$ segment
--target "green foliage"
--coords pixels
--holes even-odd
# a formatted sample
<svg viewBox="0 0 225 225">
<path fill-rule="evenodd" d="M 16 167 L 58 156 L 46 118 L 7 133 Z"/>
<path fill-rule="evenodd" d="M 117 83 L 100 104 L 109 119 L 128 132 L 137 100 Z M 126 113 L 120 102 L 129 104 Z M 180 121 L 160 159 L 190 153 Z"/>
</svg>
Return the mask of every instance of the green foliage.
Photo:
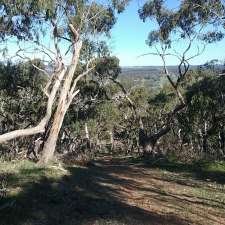
<svg viewBox="0 0 225 225">
<path fill-rule="evenodd" d="M 161 106 L 167 103 L 170 99 L 168 95 L 169 94 L 164 93 L 166 92 L 160 91 L 159 95 L 158 93 L 154 98 L 149 99 L 149 104 L 155 105 L 157 106 Z"/>
<path fill-rule="evenodd" d="M 120 13 L 124 11 L 125 7 L 129 2 L 131 0 L 112 0 L 112 3 L 113 7 L 117 9 L 118 13 Z"/>
<path fill-rule="evenodd" d="M 43 85 L 47 80 L 47 77 L 39 72 L 32 64 L 36 65 L 40 68 L 44 68 L 44 66 L 39 60 L 35 60 L 31 62 L 13 64 L 12 62 L 7 62 L 7 64 L 0 64 L 0 81 L 1 79 L 0 88 L 1 90 L 5 90 L 9 93 L 17 92 L 20 89 L 30 87 L 35 90 L 40 91 Z"/>
<path fill-rule="evenodd" d="M 101 78 L 109 78 L 116 79 L 120 73 L 121 71 L 121 69 L 119 65 L 119 59 L 116 57 L 100 57 L 96 62 L 95 71 L 95 75 Z"/>
<path fill-rule="evenodd" d="M 43 74 L 37 70 L 32 66 L 30 62 L 25 63 L 15 64 L 8 63 L 7 65 L 1 64 L 0 67 L 0 134 L 8 132 L 12 130 L 24 128 L 36 125 L 39 120 L 45 112 L 46 104 L 45 97 L 44 99 L 42 88 L 45 84 L 48 78 Z M 22 151 L 23 147 L 30 144 L 29 139 L 23 138 L 23 139 L 15 141 L 10 142 L 0 147 L 0 155 L 5 155 L 13 153 L 17 151 Z M 32 63 L 41 66 L 39 60 L 37 60 Z M 11 149 L 13 151 L 10 153 Z"/>
<path fill-rule="evenodd" d="M 148 38 L 147 43 L 150 46 L 160 42 L 165 44 L 169 49 L 171 46 L 171 34 L 177 34 L 180 38 L 184 39 L 193 35 L 199 35 L 197 27 L 208 24 L 212 25 L 212 23 L 216 27 L 223 26 L 224 23 L 223 18 L 225 14 L 225 9 L 223 1 L 211 1 L 213 0 L 201 1 L 198 0 L 194 1 L 186 0 L 181 2 L 177 10 L 173 10 L 166 7 L 166 0 L 150 0 L 152 1 L 147 1 L 139 11 L 140 18 L 145 22 L 148 18 L 151 19 L 155 19 L 158 25 L 158 30 L 153 31 L 149 34 Z M 224 36 L 224 32 L 215 28 L 211 31 L 202 34 L 199 38 L 209 43 L 221 40 Z"/>
<path fill-rule="evenodd" d="M 81 62 L 83 61 L 86 63 L 91 60 L 95 57 L 97 58 L 104 57 L 110 57 L 111 52 L 110 51 L 106 42 L 104 41 L 100 41 L 100 42 L 92 40 L 86 38 L 83 42 L 83 46 L 81 52 Z"/>
<path fill-rule="evenodd" d="M 0 10 L 1 14 L 0 19 L 0 30 L 1 28 L 0 37 L 0 41 L 12 35 L 17 37 L 20 40 L 25 39 L 25 40 L 37 38 L 38 39 L 40 28 L 48 17 L 50 16 L 48 12 L 53 6 L 53 0 L 12 0 L 0 0 Z M 37 31 L 38 25 L 40 27 Z"/>
<path fill-rule="evenodd" d="M 0 41 L 12 36 L 16 37 L 20 40 L 33 40 L 38 41 L 41 34 L 45 34 L 45 31 L 48 30 L 49 24 L 48 22 L 60 17 L 63 22 L 57 25 L 57 30 L 55 30 L 55 35 L 64 35 L 68 37 L 71 35 L 69 27 L 69 23 L 73 23 L 74 27 L 78 28 L 83 23 L 84 13 L 88 13 L 86 18 L 89 22 L 82 26 L 80 32 L 85 34 L 102 33 L 108 33 L 116 21 L 114 13 L 116 9 L 119 13 L 123 11 L 128 1 L 124 0 L 112 1 L 111 4 L 103 4 L 95 2 L 90 3 L 88 0 L 83 0 L 73 1 L 69 0 L 63 1 L 47 0 L 8 0 L 6 1 L 0 0 L 0 31 L 1 29 L 0 37 Z"/>
<path fill-rule="evenodd" d="M 224 147 L 220 144 L 219 138 L 220 132 L 224 132 L 224 128 L 223 125 L 225 121 L 224 112 L 224 93 L 225 95 L 224 82 L 225 82 L 224 77 L 207 77 L 202 80 L 196 83 L 189 87 L 187 91 L 186 98 L 188 102 L 188 106 L 187 110 L 180 115 L 179 119 L 183 129 L 188 135 L 198 139 L 204 138 L 207 146 L 203 146 L 204 155 L 207 152 L 215 157 L 223 157 Z M 200 140 L 201 143 L 204 140 Z M 222 148 L 222 151 L 219 150 Z"/>
<path fill-rule="evenodd" d="M 97 115 L 96 116 L 99 121 L 101 121 L 101 123 L 105 123 L 106 127 L 105 125 L 105 128 L 113 129 L 111 128 L 116 124 L 116 120 L 118 123 L 121 115 L 117 107 L 112 103 L 110 103 L 106 102 L 106 103 L 99 105 L 99 106 L 96 111 L 97 111 Z"/>
</svg>

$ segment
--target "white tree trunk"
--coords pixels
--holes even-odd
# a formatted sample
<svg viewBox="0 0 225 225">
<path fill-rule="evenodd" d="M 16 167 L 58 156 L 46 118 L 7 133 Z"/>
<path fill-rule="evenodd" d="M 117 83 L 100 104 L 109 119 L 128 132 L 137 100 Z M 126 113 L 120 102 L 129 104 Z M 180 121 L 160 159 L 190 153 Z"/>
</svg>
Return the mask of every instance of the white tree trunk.
<svg viewBox="0 0 225 225">
<path fill-rule="evenodd" d="M 53 121 L 53 125 L 52 126 L 47 140 L 44 145 L 42 155 L 40 159 L 39 164 L 45 164 L 49 162 L 53 157 L 55 150 L 58 137 L 60 130 L 62 126 L 65 115 L 71 103 L 73 98 L 78 92 L 73 92 L 76 85 L 76 83 L 73 83 L 73 80 L 74 76 L 77 66 L 80 54 L 80 51 L 82 47 L 82 42 L 76 42 L 74 47 L 75 51 L 72 60 L 70 67 L 68 68 L 63 87 L 60 94 L 59 103 L 56 110 Z M 74 82 L 77 82 L 76 79 Z M 72 93 L 71 91 L 72 88 Z"/>
</svg>

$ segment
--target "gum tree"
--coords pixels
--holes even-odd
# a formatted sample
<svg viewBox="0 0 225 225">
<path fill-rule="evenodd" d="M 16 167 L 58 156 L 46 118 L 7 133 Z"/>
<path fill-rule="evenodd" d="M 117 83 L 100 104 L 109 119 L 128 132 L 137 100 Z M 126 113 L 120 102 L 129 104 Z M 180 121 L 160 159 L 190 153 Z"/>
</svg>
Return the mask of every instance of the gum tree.
<svg viewBox="0 0 225 225">
<path fill-rule="evenodd" d="M 145 55 L 154 55 L 160 57 L 162 61 L 165 76 L 173 90 L 176 97 L 176 104 L 167 115 L 161 128 L 156 132 L 148 136 L 144 130 L 143 123 L 141 123 L 140 134 L 140 143 L 147 152 L 153 150 L 155 145 L 159 139 L 170 131 L 175 116 L 187 107 L 187 103 L 185 98 L 182 93 L 181 84 L 189 70 L 190 66 L 190 61 L 194 58 L 202 54 L 207 43 L 212 43 L 221 40 L 224 36 L 224 25 L 225 5 L 224 1 L 212 0 L 200 1 L 202 0 L 187 0 L 181 1 L 177 9 L 171 9 L 166 6 L 167 1 L 163 0 L 149 0 L 139 10 L 140 19 L 145 23 L 148 19 L 156 21 L 157 29 L 150 32 L 146 44 L 155 51 L 144 54 Z M 178 61 L 178 75 L 175 80 L 171 75 L 167 67 L 167 57 L 175 57 Z M 180 53 L 177 47 L 179 43 L 184 46 Z M 197 46 L 196 52 L 193 55 L 193 49 Z"/>
<path fill-rule="evenodd" d="M 36 51 L 45 56 L 44 61 L 48 61 L 51 68 L 47 70 L 40 68 L 33 63 L 33 66 L 47 75 L 48 81 L 43 91 L 47 98 L 46 112 L 42 119 L 36 126 L 23 129 L 16 130 L 0 135 L 0 143 L 6 142 L 15 138 L 39 134 L 45 134 L 46 138 L 43 144 L 43 149 L 41 158 L 39 162 L 43 164 L 47 163 L 53 157 L 59 133 L 66 113 L 72 102 L 78 95 L 80 91 L 77 86 L 81 79 L 95 70 L 98 54 L 91 54 L 91 58 L 80 57 L 84 48 L 84 41 L 91 40 L 98 44 L 99 37 L 103 35 L 109 35 L 110 30 L 116 22 L 115 12 L 122 12 L 128 1 L 125 0 L 109 1 L 103 4 L 97 1 L 77 0 L 79 1 L 69 0 L 52 0 L 46 1 L 38 0 L 22 0 L 13 1 L 9 0 L 7 1 L 0 1 L 0 7 L 1 15 L 0 20 L 1 40 L 3 44 L 2 50 L 5 50 L 6 42 L 14 37 L 17 37 L 19 48 L 15 55 L 24 60 L 29 59 L 31 50 Z M 20 45 L 21 41 L 29 46 L 29 52 Z M 46 46 L 46 40 L 50 43 Z"/>
</svg>

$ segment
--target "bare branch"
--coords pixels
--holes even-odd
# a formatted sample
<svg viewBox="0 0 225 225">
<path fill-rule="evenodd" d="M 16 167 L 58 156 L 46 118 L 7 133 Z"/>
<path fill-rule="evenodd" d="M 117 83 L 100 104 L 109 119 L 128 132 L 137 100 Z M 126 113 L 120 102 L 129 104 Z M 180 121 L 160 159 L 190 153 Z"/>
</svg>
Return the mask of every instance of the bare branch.
<svg viewBox="0 0 225 225">
<path fill-rule="evenodd" d="M 129 103 L 130 106 L 133 112 L 134 112 L 135 118 L 138 118 L 137 110 L 136 106 L 129 96 L 128 93 L 124 87 L 119 81 L 112 78 L 108 78 L 111 80 L 117 85 L 120 87 L 125 96 L 125 97 Z"/>
<path fill-rule="evenodd" d="M 55 83 L 50 94 L 48 98 L 47 108 L 46 109 L 46 113 L 44 117 L 39 123 L 37 126 L 31 128 L 15 130 L 4 134 L 0 135 L 0 144 L 19 137 L 29 136 L 34 135 L 39 133 L 43 133 L 45 131 L 45 127 L 51 117 L 52 113 L 52 108 L 55 100 L 56 94 L 60 86 L 62 80 L 65 74 L 65 68 L 62 68 L 62 69 L 58 75 L 58 79 Z"/>
<path fill-rule="evenodd" d="M 47 75 L 49 78 L 51 76 L 46 70 L 42 69 L 34 64 L 32 62 L 32 65 L 33 67 Z"/>
<path fill-rule="evenodd" d="M 74 42 L 77 42 L 79 38 L 79 34 L 77 30 L 74 28 L 73 24 L 69 24 L 69 27 L 73 35 Z"/>
<path fill-rule="evenodd" d="M 76 77 L 74 81 L 73 80 L 73 84 L 69 92 L 69 95 L 72 96 L 74 95 L 75 91 L 75 89 L 79 80 L 83 77 L 87 75 L 89 73 L 94 69 L 94 65 L 93 67 L 89 68 L 84 72 Z"/>
</svg>

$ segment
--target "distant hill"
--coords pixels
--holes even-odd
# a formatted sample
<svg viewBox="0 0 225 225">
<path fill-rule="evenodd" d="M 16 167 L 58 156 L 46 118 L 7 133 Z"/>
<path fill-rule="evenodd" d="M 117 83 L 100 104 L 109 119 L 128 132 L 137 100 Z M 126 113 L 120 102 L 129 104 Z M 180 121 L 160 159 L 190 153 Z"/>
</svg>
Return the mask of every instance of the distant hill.
<svg viewBox="0 0 225 225">
<path fill-rule="evenodd" d="M 165 80 L 163 68 L 162 66 L 133 66 L 129 67 L 124 67 L 120 68 L 122 69 L 119 79 L 123 81 L 128 80 L 135 85 L 140 84 L 147 86 L 151 88 L 156 88 L 160 86 Z M 176 66 L 169 66 L 167 67 L 172 77 L 175 77 L 178 73 L 178 67 Z M 223 65 L 214 65 L 214 69 L 221 71 L 224 67 Z M 191 68 L 189 69 L 194 70 L 200 67 L 205 67 L 204 65 L 200 66 L 197 65 L 193 65 L 189 67 Z"/>
<path fill-rule="evenodd" d="M 126 75 L 137 75 L 154 74 L 163 73 L 163 66 L 131 66 L 129 67 L 122 67 L 122 71 L 121 76 Z M 170 73 L 178 74 L 178 66 L 167 66 L 168 69 Z M 199 67 L 200 66 L 190 66 L 190 69 L 195 69 Z"/>
<path fill-rule="evenodd" d="M 134 85 L 144 85 L 150 88 L 157 88 L 162 84 L 165 79 L 164 75 L 163 68 L 162 66 L 136 66 L 132 67 L 122 67 L 122 70 L 120 75 L 119 78 L 122 81 L 128 81 Z M 172 76 L 176 76 L 177 72 L 177 68 L 178 67 L 174 66 L 167 67 L 172 75 Z"/>
</svg>

